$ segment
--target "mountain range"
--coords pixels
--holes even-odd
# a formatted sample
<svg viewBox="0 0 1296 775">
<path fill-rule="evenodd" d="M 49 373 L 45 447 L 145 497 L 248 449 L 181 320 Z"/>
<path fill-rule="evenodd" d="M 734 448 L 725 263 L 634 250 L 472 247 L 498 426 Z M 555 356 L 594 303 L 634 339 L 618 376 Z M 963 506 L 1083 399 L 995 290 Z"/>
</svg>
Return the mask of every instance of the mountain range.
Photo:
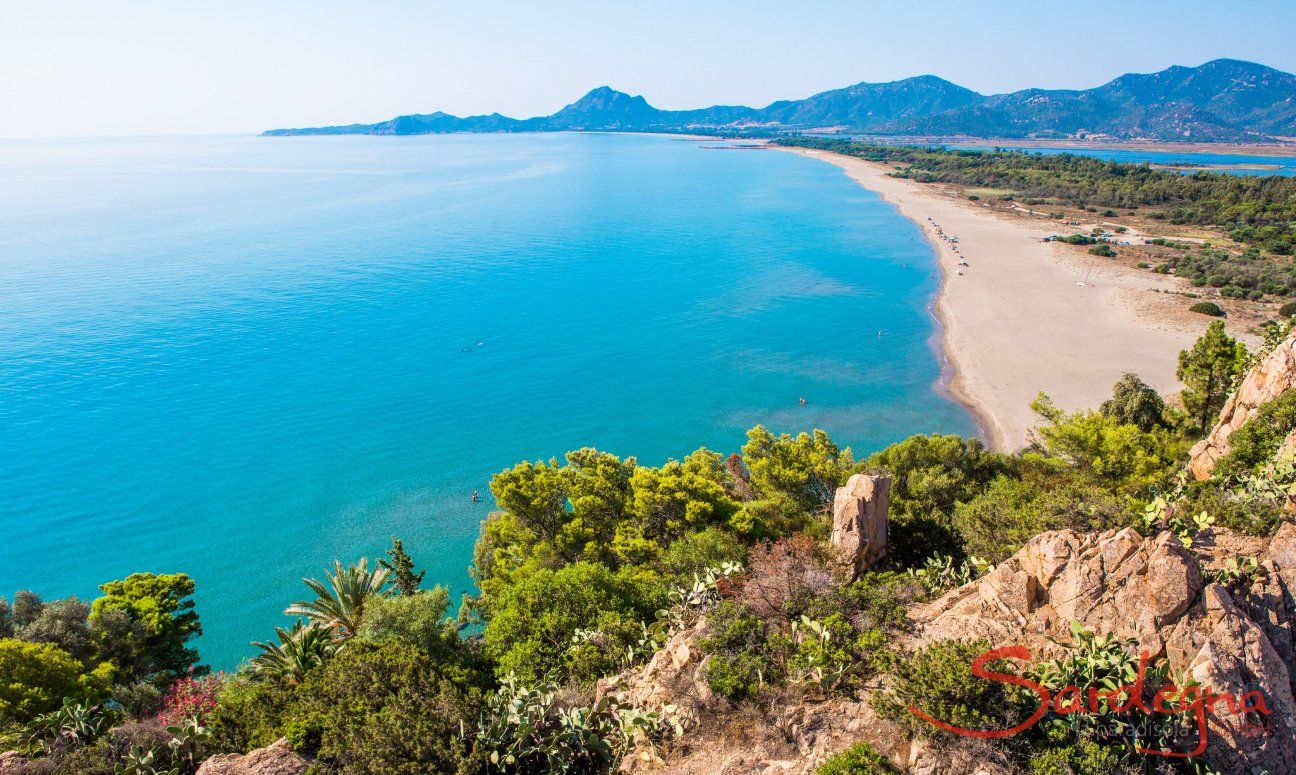
<svg viewBox="0 0 1296 775">
<path fill-rule="evenodd" d="M 796 100 L 777 101 L 763 108 L 716 106 L 692 110 L 659 110 L 642 98 L 601 86 L 551 115 L 516 120 L 499 114 L 459 117 L 441 112 L 405 115 L 377 123 L 265 131 L 269 136 L 356 134 L 399 135 L 468 132 L 586 131 L 643 131 L 754 135 L 812 131 L 887 136 L 1041 138 L 1103 137 L 1165 141 L 1267 141 L 1296 138 L 1296 75 L 1250 62 L 1220 58 L 1196 67 L 1174 66 L 1152 74 L 1126 74 L 1095 88 L 1080 90 L 1028 89 L 1007 94 L 985 95 L 929 74 L 886 83 L 861 83 Z"/>
</svg>

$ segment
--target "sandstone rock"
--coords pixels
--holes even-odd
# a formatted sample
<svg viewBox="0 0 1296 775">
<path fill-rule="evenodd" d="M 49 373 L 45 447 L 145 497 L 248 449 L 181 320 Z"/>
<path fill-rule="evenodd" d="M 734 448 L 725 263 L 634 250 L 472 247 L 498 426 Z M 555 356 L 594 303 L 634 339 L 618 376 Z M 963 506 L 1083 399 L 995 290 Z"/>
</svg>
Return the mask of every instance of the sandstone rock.
<svg viewBox="0 0 1296 775">
<path fill-rule="evenodd" d="M 1135 639 L 1154 656 L 1165 652 L 1164 629 L 1173 626 L 1189 609 L 1203 586 L 1197 563 L 1169 533 L 1152 540 L 1128 529 L 1097 534 L 1083 534 L 1068 530 L 1040 534 L 984 578 L 949 593 L 914 613 L 922 641 L 987 638 L 995 645 L 1025 645 L 1039 656 L 1058 650 L 1055 639 L 1066 634 L 1074 620 L 1092 630 Z"/>
<path fill-rule="evenodd" d="M 815 700 L 788 692 L 758 715 L 752 707 L 741 713 L 719 705 L 711 708 L 707 716 L 666 754 L 664 762 L 650 762 L 638 757 L 627 757 L 622 766 L 622 772 L 680 775 L 766 775 L 812 775 L 826 759 L 863 739 L 900 766 L 909 760 L 910 743 L 899 726 L 878 718 L 866 702 L 847 698 Z"/>
<path fill-rule="evenodd" d="M 1224 772 L 1291 772 L 1290 763 L 1296 760 L 1296 702 L 1293 698 L 1288 669 L 1261 627 L 1246 616 L 1222 587 L 1213 584 L 1206 589 L 1206 617 L 1201 625 L 1210 630 L 1205 643 L 1188 668 L 1189 674 L 1205 688 L 1239 698 L 1252 691 L 1260 691 L 1271 715 L 1256 715 L 1250 719 L 1228 712 L 1225 705 L 1219 703 L 1209 721 L 1209 744 L 1204 755 L 1206 761 Z M 1248 722 L 1266 727 L 1262 734 L 1249 734 L 1247 729 Z"/>
<path fill-rule="evenodd" d="M 1269 540 L 1214 530 L 1202 532 L 1191 553 L 1170 533 L 1147 538 L 1130 529 L 1093 534 L 1059 531 L 1041 534 L 988 575 L 910 611 L 916 629 L 909 646 L 920 647 L 942 639 L 986 638 L 995 646 L 1026 645 L 1037 660 L 1060 656 L 1075 621 L 1095 632 L 1131 638 L 1154 657 L 1165 656 L 1174 676 L 1185 674 L 1216 694 L 1261 692 L 1271 715 L 1262 717 L 1267 732 L 1259 736 L 1219 706 L 1210 723 L 1205 762 L 1221 772 L 1293 772 L 1296 759 L 1296 696 L 1291 685 L 1296 657 L 1296 526 L 1284 523 Z M 664 754 L 665 763 L 628 759 L 622 769 L 631 772 L 743 775 L 809 775 L 829 756 L 863 740 L 907 772 L 925 775 L 1006 775 L 1012 768 L 986 741 L 923 742 L 911 740 L 898 725 L 875 716 L 866 697 L 811 699 L 790 687 L 767 703 L 738 710 L 710 696 L 700 675 L 705 662 L 695 645 L 706 625 L 679 632 L 647 665 L 624 675 L 625 697 L 651 707 L 674 702 L 692 711 L 690 730 Z M 1207 581 L 1196 552 L 1201 552 L 1212 579 L 1227 559 L 1256 556 L 1260 572 L 1227 588 Z M 848 499 L 863 500 L 853 513 L 863 514 L 872 500 L 847 486 Z"/>
<path fill-rule="evenodd" d="M 286 739 L 281 739 L 270 746 L 254 750 L 244 755 L 226 754 L 211 757 L 200 766 L 197 775 L 300 775 L 306 772 L 310 766 L 310 761 L 292 751 Z"/>
<path fill-rule="evenodd" d="M 1267 638 L 1289 669 L 1296 665 L 1296 526 L 1284 522 L 1262 551 L 1248 550 L 1237 552 L 1236 557 L 1257 557 L 1260 561 L 1258 570 L 1248 589 L 1235 598 L 1238 605 L 1245 610 L 1247 616 L 1264 630 Z"/>
<path fill-rule="evenodd" d="M 1225 404 L 1217 423 L 1208 436 L 1193 447 L 1190 455 L 1189 470 L 1196 479 L 1203 480 L 1210 477 L 1218 460 L 1230 452 L 1229 436 L 1246 422 L 1259 406 L 1290 390 L 1296 383 L 1296 333 L 1289 336 L 1250 370 L 1244 377 L 1238 388 Z M 1289 437 L 1288 441 L 1296 442 Z"/>
<path fill-rule="evenodd" d="M 833 522 L 831 541 L 836 550 L 839 561 L 852 577 L 856 578 L 885 555 L 888 540 L 887 525 L 891 476 L 856 474 L 851 476 L 846 485 L 837 489 L 833 506 Z"/>
<path fill-rule="evenodd" d="M 1284 524 L 1268 542 L 1221 531 L 1201 537 L 1210 562 L 1222 561 L 1231 548 L 1234 557 L 1258 556 L 1260 570 L 1250 582 L 1238 582 L 1234 593 L 1219 584 L 1205 584 L 1197 559 L 1168 534 L 1146 539 L 1132 530 L 1089 535 L 1063 531 L 1040 534 L 989 575 L 914 611 L 921 644 L 952 638 L 988 638 L 994 646 L 1026 645 L 1037 659 L 1052 657 L 1073 621 L 1097 632 L 1132 638 L 1154 657 L 1165 655 L 1174 674 L 1183 671 L 1207 690 L 1240 698 L 1248 692 L 1261 692 L 1271 715 L 1233 716 L 1221 702 L 1209 720 L 1209 743 L 1203 760 L 1222 772 L 1291 772 L 1296 756 L 1296 701 L 1291 680 L 1295 652 L 1293 592 L 1296 588 L 1296 526 Z M 930 753 L 911 753 L 910 772 L 953 772 L 952 764 L 927 764 Z"/>
<path fill-rule="evenodd" d="M 610 681 L 601 682 L 598 688 L 599 694 L 613 690 L 622 702 L 634 707 L 647 710 L 658 710 L 667 705 L 676 705 L 683 721 L 690 725 L 697 721 L 697 709 L 709 702 L 712 694 L 702 672 L 706 658 L 696 644 L 706 633 L 706 622 L 703 618 L 693 626 L 674 633 L 667 643 L 642 667 L 629 670 Z"/>
</svg>

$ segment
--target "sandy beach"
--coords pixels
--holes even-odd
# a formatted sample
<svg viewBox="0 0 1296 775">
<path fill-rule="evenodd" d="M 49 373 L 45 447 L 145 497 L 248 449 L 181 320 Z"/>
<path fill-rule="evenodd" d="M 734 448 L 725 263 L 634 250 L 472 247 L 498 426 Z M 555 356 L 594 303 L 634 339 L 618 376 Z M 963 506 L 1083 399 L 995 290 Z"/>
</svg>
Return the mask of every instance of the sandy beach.
<svg viewBox="0 0 1296 775">
<path fill-rule="evenodd" d="M 1165 395 L 1182 389 L 1175 375 L 1177 357 L 1206 327 L 1210 319 L 1184 312 L 1184 299 L 1154 290 L 1179 290 L 1181 281 L 1166 276 L 1130 270 L 1068 246 L 1041 240 L 1063 227 L 1045 221 L 1011 218 L 987 211 L 982 205 L 952 196 L 938 187 L 890 177 L 883 165 L 831 153 L 800 149 L 780 149 L 836 164 L 862 186 L 878 193 L 921 228 L 938 253 L 943 280 L 935 308 L 943 324 L 945 352 L 953 370 L 950 391 L 976 414 L 989 443 L 998 450 L 1015 450 L 1026 444 L 1037 419 L 1028 406 L 1041 390 L 1065 409 L 1093 408 L 1110 395 L 1111 387 L 1125 372 L 1134 372 Z"/>
</svg>

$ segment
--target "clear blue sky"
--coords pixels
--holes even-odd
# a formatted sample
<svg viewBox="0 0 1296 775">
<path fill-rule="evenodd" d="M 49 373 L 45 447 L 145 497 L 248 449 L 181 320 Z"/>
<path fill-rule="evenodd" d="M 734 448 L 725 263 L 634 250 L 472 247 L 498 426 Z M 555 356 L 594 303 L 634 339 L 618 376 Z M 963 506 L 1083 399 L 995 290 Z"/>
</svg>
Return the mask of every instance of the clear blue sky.
<svg viewBox="0 0 1296 775">
<path fill-rule="evenodd" d="M 55 136 L 256 131 L 270 127 L 377 121 L 403 113 L 443 110 L 460 115 L 496 111 L 517 117 L 550 113 L 601 83 L 642 95 L 659 108 L 686 108 L 720 103 L 762 105 L 860 81 L 885 81 L 929 72 L 984 92 L 1097 85 L 1123 72 L 1149 72 L 1173 64 L 1194 65 L 1218 57 L 1241 58 L 1296 72 L 1296 4 L 1293 0 L 1017 2 L 884 2 L 624 2 L 471 1 L 190 0 L 0 0 L 0 136 Z"/>
</svg>

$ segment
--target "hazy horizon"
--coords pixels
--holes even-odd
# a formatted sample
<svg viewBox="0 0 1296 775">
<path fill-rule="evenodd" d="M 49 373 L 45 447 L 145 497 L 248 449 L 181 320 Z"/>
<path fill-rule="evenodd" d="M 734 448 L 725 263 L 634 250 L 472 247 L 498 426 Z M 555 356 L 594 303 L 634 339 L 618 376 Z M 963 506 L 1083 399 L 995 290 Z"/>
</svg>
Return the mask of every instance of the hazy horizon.
<svg viewBox="0 0 1296 775">
<path fill-rule="evenodd" d="M 789 13 L 785 4 L 721 2 L 702 8 L 675 1 L 644 7 L 609 8 L 583 0 L 539 8 L 509 0 L 465 7 L 397 0 L 369 4 L 285 2 L 268 8 L 240 0 L 212 8 L 147 1 L 112 6 L 56 0 L 42 5 L 0 5 L 0 63 L 9 77 L 0 83 L 0 137 L 43 137 L 253 133 L 275 127 L 376 122 L 403 114 L 442 111 L 460 116 L 496 112 L 519 118 L 550 114 L 598 85 L 640 95 L 663 110 L 736 103 L 756 107 L 865 81 L 882 82 L 929 73 L 990 95 L 1029 87 L 1089 89 L 1127 72 L 1152 72 L 1174 65 L 1194 66 L 1216 58 L 1241 59 L 1296 72 L 1296 51 L 1285 32 L 1296 27 L 1296 6 L 1267 0 L 1251 1 L 1222 16 L 1217 4 L 1204 2 L 1128 4 L 1097 0 L 1078 12 L 1073 4 L 1044 2 L 986 10 L 942 0 L 920 5 L 823 3 L 812 13 Z"/>
</svg>

